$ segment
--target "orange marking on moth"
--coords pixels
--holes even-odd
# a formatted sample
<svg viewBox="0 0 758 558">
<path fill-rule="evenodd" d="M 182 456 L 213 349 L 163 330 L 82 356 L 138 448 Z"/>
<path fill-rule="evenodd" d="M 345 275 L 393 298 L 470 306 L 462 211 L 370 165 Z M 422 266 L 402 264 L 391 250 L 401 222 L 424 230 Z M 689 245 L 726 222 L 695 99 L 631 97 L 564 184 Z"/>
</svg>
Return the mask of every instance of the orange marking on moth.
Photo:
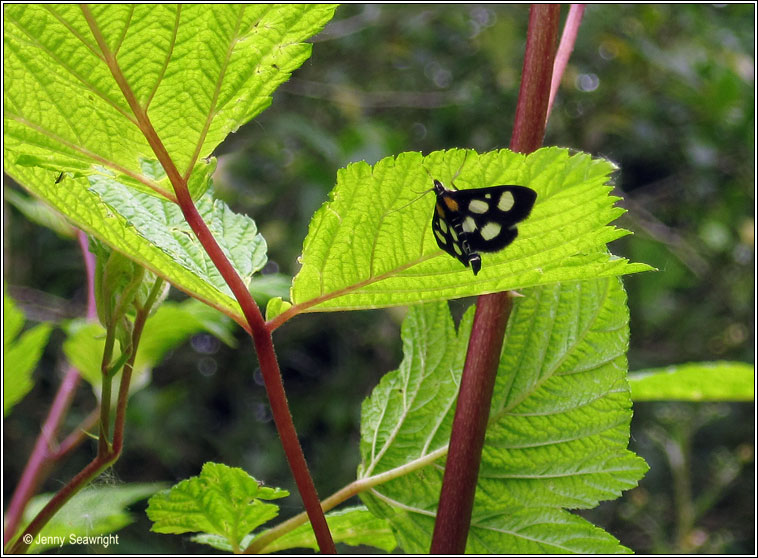
<svg viewBox="0 0 758 558">
<path fill-rule="evenodd" d="M 458 212 L 459 208 L 458 204 L 453 198 L 449 197 L 443 197 L 443 199 L 446 205 L 450 211 L 454 212 Z"/>
<path fill-rule="evenodd" d="M 436 205 L 436 211 L 438 215 L 440 218 L 444 218 L 445 216 L 445 212 L 442 206 L 438 203 Z"/>
</svg>

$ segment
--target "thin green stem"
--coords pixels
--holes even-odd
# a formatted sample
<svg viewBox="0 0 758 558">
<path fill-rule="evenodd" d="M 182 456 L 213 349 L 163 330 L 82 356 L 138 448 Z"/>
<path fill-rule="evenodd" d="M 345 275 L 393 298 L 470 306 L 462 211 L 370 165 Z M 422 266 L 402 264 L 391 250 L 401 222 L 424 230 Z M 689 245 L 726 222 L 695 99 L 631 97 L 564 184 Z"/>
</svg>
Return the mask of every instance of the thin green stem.
<svg viewBox="0 0 758 558">
<path fill-rule="evenodd" d="M 104 457 L 110 450 L 109 446 L 110 408 L 112 381 L 112 377 L 110 373 L 111 362 L 113 354 L 115 341 L 115 325 L 108 324 L 106 332 L 106 338 L 102 361 L 101 362 L 101 383 L 100 416 L 99 442 L 98 453 Z"/>
<path fill-rule="evenodd" d="M 322 501 L 321 506 L 325 513 L 354 496 L 395 479 L 403 477 L 415 471 L 431 465 L 436 461 L 445 456 L 448 450 L 448 445 L 400 466 L 383 472 L 379 474 L 361 478 L 349 484 Z M 303 512 L 256 536 L 252 542 L 245 550 L 244 554 L 256 554 L 269 552 L 267 548 L 277 539 L 301 525 L 306 523 L 308 519 L 307 514 Z"/>
<path fill-rule="evenodd" d="M 133 367 L 142 332 L 151 307 L 159 292 L 162 281 L 157 280 L 148 298 L 148 302 L 144 308 L 138 310 L 132 331 L 129 356 L 124 365 L 124 369 L 121 378 L 114 431 L 113 444 L 107 444 L 102 452 L 104 434 L 101 427 L 99 450 L 97 456 L 53 497 L 12 544 L 7 551 L 12 554 L 23 553 L 27 550 L 39 532 L 56 513 L 76 494 L 105 470 L 118 460 L 123 447 L 123 436 L 125 424 L 126 406 Z"/>
</svg>

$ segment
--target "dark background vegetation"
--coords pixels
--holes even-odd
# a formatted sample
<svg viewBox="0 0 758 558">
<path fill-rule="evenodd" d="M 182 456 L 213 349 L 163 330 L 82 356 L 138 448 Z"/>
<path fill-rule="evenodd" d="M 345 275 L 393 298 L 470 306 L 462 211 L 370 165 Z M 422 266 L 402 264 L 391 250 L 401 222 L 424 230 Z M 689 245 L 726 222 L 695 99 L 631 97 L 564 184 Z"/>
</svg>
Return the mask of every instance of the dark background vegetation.
<svg viewBox="0 0 758 558">
<path fill-rule="evenodd" d="M 636 234 L 613 243 L 613 253 L 656 266 L 659 271 L 625 277 L 631 312 L 630 371 L 692 361 L 736 360 L 754 363 L 754 5 L 589 5 L 543 142 L 610 158 L 622 167 L 615 180 L 629 211 L 618 223 Z M 236 210 L 254 217 L 268 242 L 270 263 L 266 271 L 293 275 L 311 214 L 326 200 L 338 168 L 362 159 L 370 163 L 401 152 L 463 147 L 484 151 L 508 146 L 520 76 L 528 14 L 527 5 L 345 5 L 315 42 L 312 56 L 275 95 L 272 106 L 219 147 L 216 193 Z M 583 515 L 605 528 L 638 553 L 754 553 L 754 406 L 750 404 L 636 403 L 631 446 L 652 468 L 636 489 Z M 234 351 L 206 336 L 197 336 L 154 371 L 154 383 L 131 399 L 125 453 L 112 474 L 117 482 L 178 480 L 198 474 L 205 460 L 241 467 L 271 485 L 294 489 L 270 415 L 250 342 L 238 331 L 239 348 Z M 402 356 L 398 329 L 405 309 L 300 315 L 274 334 L 291 408 L 320 494 L 327 495 L 354 479 L 358 460 L 360 404 L 383 374 L 397 367 Z M 77 245 L 31 223 L 5 206 L 5 279 L 9 285 L 27 287 L 36 301 L 62 315 L 74 314 L 84 306 L 84 272 Z M 57 332 L 35 377 L 38 385 L 5 422 L 5 506 L 59 382 L 61 332 Z M 144 533 L 150 525 L 138 508 L 136 525 L 124 530 L 118 552 L 206 552 L 185 538 Z M 95 446 L 81 450 L 49 478 L 44 490 L 56 490 L 90 459 Z M 94 398 L 83 389 L 67 425 L 71 429 L 92 409 Z M 284 517 L 301 510 L 298 496 L 282 502 Z"/>
</svg>

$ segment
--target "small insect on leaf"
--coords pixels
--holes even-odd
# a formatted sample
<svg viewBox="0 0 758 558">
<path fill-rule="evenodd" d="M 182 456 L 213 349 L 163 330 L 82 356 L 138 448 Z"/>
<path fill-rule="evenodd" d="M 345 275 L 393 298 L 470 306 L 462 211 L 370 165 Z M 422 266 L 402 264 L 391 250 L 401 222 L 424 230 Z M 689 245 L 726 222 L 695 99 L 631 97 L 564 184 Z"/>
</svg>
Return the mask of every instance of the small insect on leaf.
<svg viewBox="0 0 758 558">
<path fill-rule="evenodd" d="M 432 221 L 432 229 L 439 247 L 468 267 L 477 275 L 481 268 L 481 257 L 479 252 L 496 252 L 503 249 L 516 238 L 518 233 L 516 225 L 528 217 L 536 200 L 537 195 L 535 191 L 527 187 L 515 185 L 503 185 L 466 190 L 448 189 L 438 180 L 434 179 L 434 190 L 437 198 Z"/>
<path fill-rule="evenodd" d="M 61 172 L 60 173 L 56 179 L 55 182 L 55 184 L 58 184 L 63 180 L 64 174 L 65 173 Z"/>
</svg>

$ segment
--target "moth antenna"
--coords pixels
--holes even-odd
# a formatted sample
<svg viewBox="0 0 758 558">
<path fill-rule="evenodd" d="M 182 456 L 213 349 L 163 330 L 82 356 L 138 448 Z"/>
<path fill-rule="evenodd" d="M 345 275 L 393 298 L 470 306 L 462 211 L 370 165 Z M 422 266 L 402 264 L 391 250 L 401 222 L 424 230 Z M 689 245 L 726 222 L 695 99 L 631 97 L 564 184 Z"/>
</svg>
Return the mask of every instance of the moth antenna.
<svg viewBox="0 0 758 558">
<path fill-rule="evenodd" d="M 469 152 L 469 150 L 465 148 L 464 153 L 464 158 L 460 166 L 453 177 L 452 177 L 450 182 L 452 187 L 457 190 L 459 189 L 455 186 L 454 181 L 458 177 L 462 170 L 465 165 Z"/>
<path fill-rule="evenodd" d="M 464 158 L 460 166 L 451 180 L 451 182 L 457 178 L 465 165 L 469 152 L 469 150 L 465 148 L 464 153 Z"/>
<path fill-rule="evenodd" d="M 430 178 L 430 179 L 434 180 L 434 178 L 430 172 L 428 170 L 424 164 L 422 162 L 422 167 Z"/>
<path fill-rule="evenodd" d="M 442 183 L 443 182 L 439 180 L 434 177 L 422 163 L 422 166 L 429 177 L 433 183 L 438 182 Z M 428 190 L 423 193 L 426 193 L 430 191 L 431 190 Z M 453 186 L 457 191 L 457 189 L 453 184 Z M 430 189 L 434 191 L 434 188 Z"/>
<path fill-rule="evenodd" d="M 450 185 L 456 190 L 458 190 L 457 186 L 454 184 L 454 180 L 458 177 L 464 167 L 469 153 L 469 149 L 464 149 L 464 158 L 461 164 L 455 174 L 450 180 Z M 432 181 L 436 180 L 424 165 L 422 165 L 424 169 Z"/>
<path fill-rule="evenodd" d="M 398 208 L 390 211 L 384 215 L 388 215 L 401 210 L 416 202 L 430 192 L 431 192 L 435 189 L 433 188 L 420 192 L 413 192 L 421 195 L 418 196 L 418 197 Z"/>
</svg>

